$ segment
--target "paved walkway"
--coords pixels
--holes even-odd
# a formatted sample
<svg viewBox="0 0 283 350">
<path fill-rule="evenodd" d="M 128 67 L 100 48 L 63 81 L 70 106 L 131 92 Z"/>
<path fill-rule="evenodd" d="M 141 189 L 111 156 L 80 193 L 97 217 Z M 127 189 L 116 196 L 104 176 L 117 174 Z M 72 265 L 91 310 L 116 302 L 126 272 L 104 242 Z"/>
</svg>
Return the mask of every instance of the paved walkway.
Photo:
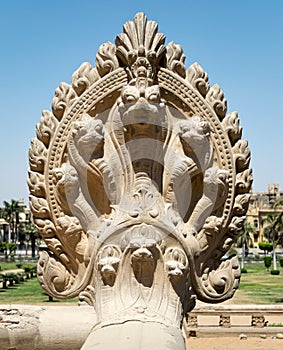
<svg viewBox="0 0 283 350">
<path fill-rule="evenodd" d="M 258 337 L 249 338 L 245 340 L 240 340 L 239 337 L 216 337 L 212 338 L 190 338 L 186 340 L 187 350 L 268 350 L 283 350 L 283 340 L 269 337 L 262 339 Z"/>
</svg>

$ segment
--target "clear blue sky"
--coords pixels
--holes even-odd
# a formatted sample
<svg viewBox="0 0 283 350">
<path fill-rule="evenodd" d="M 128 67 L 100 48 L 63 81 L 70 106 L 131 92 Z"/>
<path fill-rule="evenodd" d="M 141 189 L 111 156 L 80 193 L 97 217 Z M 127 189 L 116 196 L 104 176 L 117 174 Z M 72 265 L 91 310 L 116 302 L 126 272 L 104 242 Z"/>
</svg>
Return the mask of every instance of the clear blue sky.
<svg viewBox="0 0 283 350">
<path fill-rule="evenodd" d="M 51 103 L 55 89 L 62 80 L 70 84 L 72 73 L 85 61 L 93 63 L 99 45 L 107 41 L 114 42 L 116 34 L 122 32 L 122 25 L 128 20 L 132 20 L 136 12 L 144 11 L 148 18 L 159 22 L 159 31 L 165 34 L 168 42 L 173 41 L 182 45 L 186 56 L 186 67 L 197 60 L 209 75 L 211 85 L 218 83 L 223 90 L 228 101 L 228 111 L 238 110 L 244 130 L 244 138 L 248 138 L 252 154 L 252 165 L 254 172 L 254 191 L 264 191 L 269 183 L 279 183 L 283 187 L 283 164 L 282 160 L 283 130 L 283 0 L 240 0 L 236 1 L 218 0 L 184 0 L 180 1 L 128 0 L 96 1 L 92 0 L 0 0 L 0 33 L 1 53 L 0 78 L 1 119 L 0 138 L 0 207 L 4 200 L 24 198 L 27 204 L 28 191 L 26 183 L 28 164 L 28 151 L 30 139 L 35 136 L 35 125 L 39 122 L 42 109 L 51 109 Z"/>
</svg>

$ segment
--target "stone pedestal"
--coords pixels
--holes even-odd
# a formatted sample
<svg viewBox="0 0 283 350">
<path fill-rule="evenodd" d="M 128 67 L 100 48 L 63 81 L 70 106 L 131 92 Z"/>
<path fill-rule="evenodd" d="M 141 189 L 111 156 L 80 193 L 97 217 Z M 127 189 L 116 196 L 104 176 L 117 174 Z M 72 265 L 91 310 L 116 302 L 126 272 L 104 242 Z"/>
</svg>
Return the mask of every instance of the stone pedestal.
<svg viewBox="0 0 283 350">
<path fill-rule="evenodd" d="M 175 327 L 166 326 L 160 323 L 148 322 L 146 323 L 138 321 L 128 321 L 123 324 L 115 325 L 111 325 L 96 329 L 91 333 L 81 350 L 101 350 L 112 349 L 115 345 L 115 349 L 120 350 L 128 349 L 135 350 L 145 349 L 168 350 L 185 350 L 185 341 L 180 331 Z"/>
</svg>

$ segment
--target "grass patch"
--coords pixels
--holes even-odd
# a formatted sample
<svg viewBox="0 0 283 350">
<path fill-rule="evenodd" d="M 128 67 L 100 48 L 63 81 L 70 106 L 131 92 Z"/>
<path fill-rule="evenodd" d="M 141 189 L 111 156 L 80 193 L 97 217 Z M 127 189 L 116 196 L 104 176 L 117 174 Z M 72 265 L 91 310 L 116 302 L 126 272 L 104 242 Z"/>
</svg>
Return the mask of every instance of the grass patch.
<svg viewBox="0 0 283 350">
<path fill-rule="evenodd" d="M 53 304 L 51 303 L 65 302 L 78 303 L 78 298 L 69 299 L 67 300 L 63 300 L 53 299 L 53 301 L 49 301 L 49 297 L 45 294 L 38 281 L 37 278 L 33 278 L 19 284 L 15 284 L 15 285 L 6 289 L 0 289 L 0 304 L 35 304 L 48 303 Z"/>
<path fill-rule="evenodd" d="M 8 270 L 13 269 L 18 269 L 17 265 L 16 267 L 17 263 L 15 262 L 9 262 L 5 263 L 0 263 L 0 271 Z"/>
<path fill-rule="evenodd" d="M 282 297 L 283 275 L 271 275 L 269 270 L 268 272 L 262 262 L 258 264 L 246 264 L 245 267 L 247 269 L 247 273 L 241 275 L 241 279 L 239 287 L 234 296 L 231 303 L 240 304 L 275 304 L 282 303 L 283 300 Z"/>
<path fill-rule="evenodd" d="M 51 303 L 66 302 L 77 303 L 79 298 L 75 298 L 67 300 L 63 300 L 53 299 L 53 301 L 49 301 L 49 297 L 44 292 L 39 284 L 37 278 L 33 278 L 19 284 L 15 284 L 15 285 L 6 289 L 0 289 L 0 304 L 41 304 L 48 303 L 53 304 Z"/>
<path fill-rule="evenodd" d="M 59 302 L 78 303 L 78 298 L 76 298 L 65 300 L 53 299 L 53 301 L 50 301 L 48 295 L 44 292 L 39 283 L 36 277 L 31 279 L 27 279 L 23 282 L 10 286 L 6 289 L 0 288 L 0 304 L 43 304 L 48 303 L 50 304 Z M 1 271 L 13 269 L 17 269 L 16 263 L 1 263 Z"/>
</svg>

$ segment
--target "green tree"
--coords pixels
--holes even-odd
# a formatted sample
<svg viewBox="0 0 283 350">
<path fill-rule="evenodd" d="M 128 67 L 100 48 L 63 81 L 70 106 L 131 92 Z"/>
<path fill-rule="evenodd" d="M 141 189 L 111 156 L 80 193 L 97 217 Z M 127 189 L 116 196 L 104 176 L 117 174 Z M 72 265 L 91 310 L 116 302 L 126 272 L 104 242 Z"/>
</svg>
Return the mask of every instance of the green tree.
<svg viewBox="0 0 283 350">
<path fill-rule="evenodd" d="M 0 252 L 6 253 L 5 254 L 5 260 L 6 262 L 8 258 L 12 256 L 12 255 L 15 251 L 17 246 L 16 245 L 16 244 L 12 242 L 10 243 L 5 242 L 1 242 L 0 245 Z"/>
<path fill-rule="evenodd" d="M 268 271 L 272 263 L 272 257 L 270 256 L 265 256 L 264 259 L 264 264 L 267 269 Z"/>
<path fill-rule="evenodd" d="M 241 267 L 243 270 L 244 266 L 244 260 L 247 255 L 249 250 L 249 246 L 252 240 L 251 239 L 251 234 L 252 234 L 256 233 L 256 229 L 246 220 L 244 223 L 243 227 L 237 240 L 237 246 L 241 248 L 242 248 L 242 252 Z"/>
<path fill-rule="evenodd" d="M 24 211 L 24 207 L 20 206 L 19 201 L 12 199 L 10 203 L 6 201 L 3 202 L 4 208 L 2 208 L 2 213 L 1 213 L 3 217 L 9 224 L 12 239 L 14 242 L 17 238 L 18 229 L 19 221 L 19 213 Z"/>
<path fill-rule="evenodd" d="M 263 250 L 266 257 L 266 253 L 268 252 L 271 252 L 273 250 L 273 246 L 272 243 L 266 242 L 259 242 L 258 247 L 259 245 L 259 249 Z"/>
<path fill-rule="evenodd" d="M 36 226 L 32 223 L 28 223 L 25 228 L 25 230 L 28 235 L 31 242 L 32 257 L 35 257 L 36 239 L 40 237 L 39 236 Z"/>
<path fill-rule="evenodd" d="M 277 270 L 276 252 L 275 251 L 276 247 L 280 242 L 282 245 L 283 231 L 283 210 L 279 211 L 276 212 L 278 213 L 268 214 L 265 221 L 269 224 L 264 228 L 264 233 L 265 235 L 272 244 L 273 248 L 273 270 Z M 282 199 L 274 203 L 273 208 L 273 209 L 277 209 L 283 206 L 283 201 Z"/>
</svg>

